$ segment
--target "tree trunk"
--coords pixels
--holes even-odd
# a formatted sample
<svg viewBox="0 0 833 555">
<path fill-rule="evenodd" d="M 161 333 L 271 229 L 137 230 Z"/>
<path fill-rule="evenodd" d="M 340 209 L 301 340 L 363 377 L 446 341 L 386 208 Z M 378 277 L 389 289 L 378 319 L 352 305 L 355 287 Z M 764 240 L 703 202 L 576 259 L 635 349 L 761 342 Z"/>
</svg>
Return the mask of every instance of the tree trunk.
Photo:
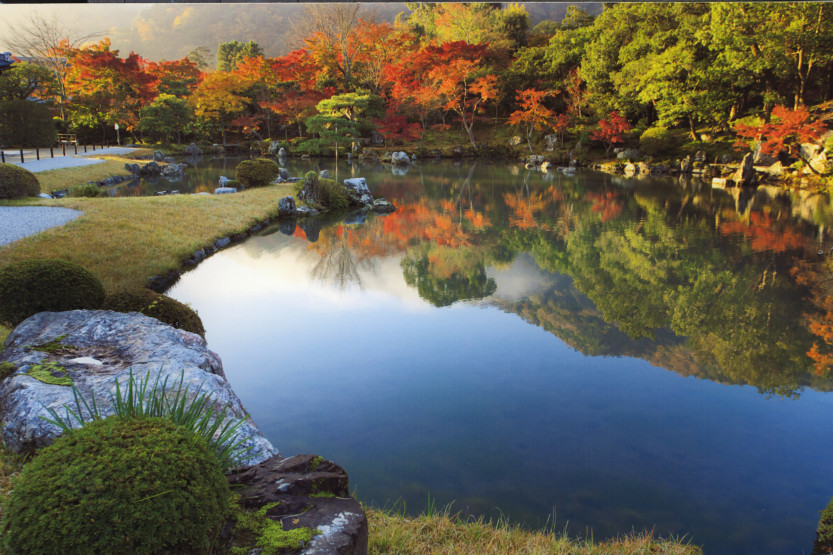
<svg viewBox="0 0 833 555">
<path fill-rule="evenodd" d="M 531 138 L 532 130 L 531 126 L 528 130 L 527 137 L 528 146 L 532 154 L 535 154 L 532 148 L 531 143 Z"/>
</svg>

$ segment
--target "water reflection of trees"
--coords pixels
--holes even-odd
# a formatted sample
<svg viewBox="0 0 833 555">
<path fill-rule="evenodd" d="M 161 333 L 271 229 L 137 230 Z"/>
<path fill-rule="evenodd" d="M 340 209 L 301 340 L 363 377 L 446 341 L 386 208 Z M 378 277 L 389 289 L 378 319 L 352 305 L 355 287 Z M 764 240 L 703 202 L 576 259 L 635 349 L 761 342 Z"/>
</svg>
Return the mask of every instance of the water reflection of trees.
<svg viewBox="0 0 833 555">
<path fill-rule="evenodd" d="M 709 188 L 670 188 L 667 182 L 645 180 L 630 192 L 608 178 L 592 180 L 564 176 L 545 181 L 526 171 L 514 177 L 487 166 L 483 172 L 464 165 L 438 181 L 412 171 L 406 179 L 421 179 L 422 193 L 414 200 L 399 203 L 399 211 L 383 217 L 371 217 L 362 228 L 325 228 L 317 248 L 323 256 L 315 271 L 342 284 L 358 279 L 357 265 L 374 257 L 404 253 L 402 264 L 405 281 L 435 306 L 446 306 L 460 300 L 489 298 L 497 288 L 485 269 L 508 264 L 517 252 L 530 253 L 541 269 L 572 277 L 571 291 L 554 289 L 520 301 L 490 301 L 553 333 L 585 354 L 637 356 L 680 373 L 728 382 L 754 385 L 763 391 L 792 396 L 804 385 L 829 388 L 829 382 L 812 373 L 825 374 L 833 363 L 833 288 L 825 282 L 826 270 L 819 266 L 811 227 L 792 219 L 782 205 L 746 205 L 739 215 L 734 198 Z"/>
</svg>

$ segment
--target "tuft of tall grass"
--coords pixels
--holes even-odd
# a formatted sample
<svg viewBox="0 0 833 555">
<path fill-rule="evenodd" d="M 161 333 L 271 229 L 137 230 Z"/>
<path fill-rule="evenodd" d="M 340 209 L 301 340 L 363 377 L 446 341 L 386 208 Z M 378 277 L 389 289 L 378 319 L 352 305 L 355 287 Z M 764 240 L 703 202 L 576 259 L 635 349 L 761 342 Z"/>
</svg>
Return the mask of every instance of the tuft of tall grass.
<svg viewBox="0 0 833 555">
<path fill-rule="evenodd" d="M 374 555 L 386 554 L 409 555 L 506 555 L 521 554 L 528 555 L 603 555 L 614 553 L 625 555 L 649 554 L 684 555 L 702 555 L 702 549 L 678 538 L 656 539 L 652 532 L 632 533 L 613 540 L 598 542 L 591 539 L 570 539 L 565 532 L 560 532 L 553 530 L 531 531 L 512 524 L 503 517 L 495 522 L 484 518 L 464 517 L 450 512 L 450 505 L 438 510 L 429 500 L 429 507 L 425 514 L 415 517 L 407 517 L 405 513 L 379 509 L 365 506 L 369 527 L 369 554 Z"/>
<path fill-rule="evenodd" d="M 184 372 L 175 386 L 168 388 L 168 376 L 160 383 L 160 373 L 151 385 L 150 371 L 143 380 L 136 380 L 131 370 L 124 390 L 116 379 L 115 397 L 111 398 L 115 417 L 133 418 L 159 417 L 173 422 L 195 435 L 204 439 L 211 445 L 224 472 L 237 467 L 250 448 L 241 447 L 246 438 L 237 439 L 238 431 L 244 420 L 229 417 L 229 405 L 225 406 L 219 413 L 215 414 L 213 401 L 207 392 L 202 392 L 202 386 L 189 396 L 189 385 L 183 388 Z M 47 408 L 52 418 L 40 417 L 59 427 L 64 435 L 70 435 L 75 431 L 74 422 L 82 426 L 89 421 L 101 420 L 105 418 L 94 395 L 87 401 L 74 385 L 72 389 L 76 408 L 64 405 L 65 416 L 61 416 L 55 409 Z"/>
</svg>

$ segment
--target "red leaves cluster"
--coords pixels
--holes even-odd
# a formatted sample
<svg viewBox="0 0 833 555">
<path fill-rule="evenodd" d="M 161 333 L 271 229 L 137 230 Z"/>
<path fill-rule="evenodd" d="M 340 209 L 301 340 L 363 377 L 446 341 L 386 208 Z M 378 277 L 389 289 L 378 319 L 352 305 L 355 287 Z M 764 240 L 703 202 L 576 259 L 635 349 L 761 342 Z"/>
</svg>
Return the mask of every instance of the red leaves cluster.
<svg viewBox="0 0 833 555">
<path fill-rule="evenodd" d="M 612 111 L 607 118 L 599 121 L 599 128 L 591 134 L 590 139 L 597 140 L 606 143 L 609 151 L 614 144 L 624 142 L 624 134 L 632 128 L 624 117 L 622 117 L 618 111 Z"/>
<path fill-rule="evenodd" d="M 770 122 L 757 126 L 752 126 L 741 124 L 735 125 L 735 131 L 739 136 L 763 141 L 761 151 L 772 156 L 784 151 L 791 154 L 793 148 L 803 143 L 817 141 L 827 130 L 826 126 L 820 121 L 811 122 L 809 113 L 806 107 L 800 107 L 794 110 L 778 105 L 773 108 Z M 740 146 L 747 146 L 741 141 Z"/>
</svg>

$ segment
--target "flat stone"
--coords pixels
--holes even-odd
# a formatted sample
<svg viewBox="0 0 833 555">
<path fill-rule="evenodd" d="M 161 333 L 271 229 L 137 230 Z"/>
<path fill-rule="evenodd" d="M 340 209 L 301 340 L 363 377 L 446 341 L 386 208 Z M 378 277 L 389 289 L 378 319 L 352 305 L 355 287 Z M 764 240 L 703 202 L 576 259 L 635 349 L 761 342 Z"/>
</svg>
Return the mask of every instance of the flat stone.
<svg viewBox="0 0 833 555">
<path fill-rule="evenodd" d="M 233 187 L 219 187 L 214 190 L 214 194 L 216 195 L 221 194 L 227 194 L 236 193 L 237 189 Z"/>
<path fill-rule="evenodd" d="M 366 517 L 359 503 L 349 496 L 349 479 L 344 469 L 330 461 L 314 455 L 298 455 L 286 459 L 276 456 L 262 462 L 230 473 L 228 479 L 234 491 L 240 494 L 242 507 L 253 509 L 272 503 L 279 504 L 267 511 L 266 516 L 272 520 L 279 521 L 285 530 L 308 527 L 319 533 L 297 553 L 321 555 L 328 554 L 351 555 L 366 554 L 368 546 L 368 529 Z"/>
</svg>

